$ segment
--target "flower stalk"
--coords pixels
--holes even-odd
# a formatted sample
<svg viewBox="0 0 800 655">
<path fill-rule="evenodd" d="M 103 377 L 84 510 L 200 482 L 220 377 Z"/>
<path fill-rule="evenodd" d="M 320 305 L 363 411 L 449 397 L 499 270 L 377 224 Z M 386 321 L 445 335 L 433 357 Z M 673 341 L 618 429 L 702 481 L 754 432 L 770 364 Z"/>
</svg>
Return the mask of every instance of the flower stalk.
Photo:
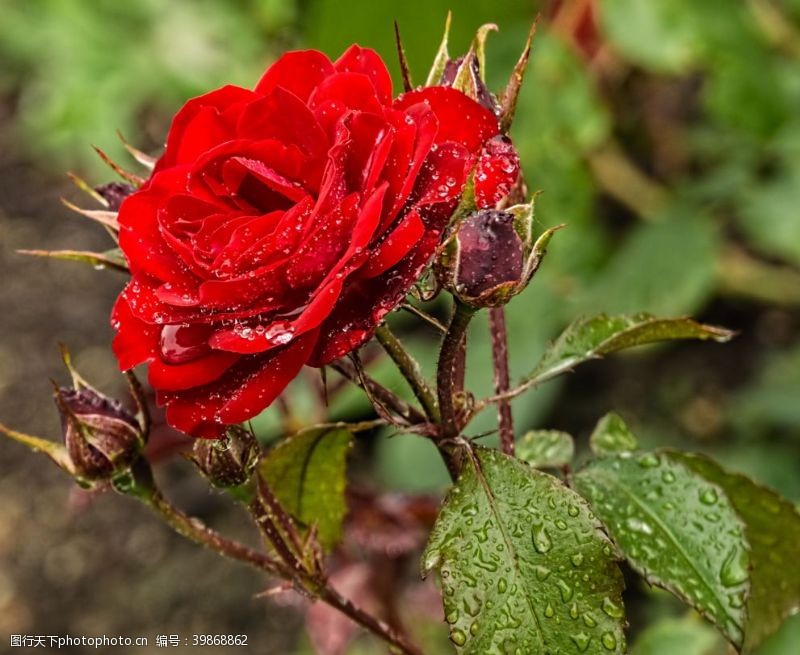
<svg viewBox="0 0 800 655">
<path fill-rule="evenodd" d="M 508 356 L 507 328 L 504 307 L 495 307 L 490 309 L 489 322 L 492 345 L 492 351 L 494 371 L 494 389 L 496 394 L 501 394 L 508 391 L 510 383 Z M 503 453 L 514 456 L 514 440 L 513 417 L 509 399 L 498 400 L 497 406 L 500 441 L 500 448 Z"/>
<path fill-rule="evenodd" d="M 429 420 L 437 423 L 440 419 L 440 413 L 436 397 L 425 380 L 419 365 L 411 356 L 399 340 L 389 328 L 386 323 L 377 328 L 375 335 L 378 341 L 396 365 L 410 386 Z"/>
</svg>

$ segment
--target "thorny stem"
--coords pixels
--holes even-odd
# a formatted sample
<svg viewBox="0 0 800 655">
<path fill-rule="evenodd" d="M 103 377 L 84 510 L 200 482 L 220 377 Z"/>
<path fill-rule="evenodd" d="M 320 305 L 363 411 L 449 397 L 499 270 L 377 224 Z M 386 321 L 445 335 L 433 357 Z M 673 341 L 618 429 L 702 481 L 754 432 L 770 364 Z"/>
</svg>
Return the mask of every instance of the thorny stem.
<svg viewBox="0 0 800 655">
<path fill-rule="evenodd" d="M 377 328 L 375 335 L 378 341 L 396 365 L 410 386 L 415 396 L 422 406 L 428 419 L 435 422 L 440 421 L 440 414 L 436 398 L 425 380 L 419 365 L 405 349 L 400 341 L 392 332 L 388 325 L 384 324 Z"/>
<path fill-rule="evenodd" d="M 421 424 L 426 422 L 425 416 L 418 410 L 407 403 L 387 388 L 365 374 L 359 375 L 353 364 L 345 360 L 337 360 L 329 366 L 358 386 L 364 389 L 365 383 L 369 388 L 367 392 L 411 424 Z"/>
<path fill-rule="evenodd" d="M 298 582 L 319 599 L 338 610 L 404 655 L 422 655 L 422 651 L 390 626 L 362 610 L 340 594 L 328 584 L 327 580 L 318 575 L 312 579 L 305 571 L 293 570 L 285 564 L 239 542 L 227 538 L 208 527 L 196 518 L 190 517 L 169 503 L 154 486 L 149 486 L 144 491 L 134 494 L 164 519 L 166 523 L 182 536 L 196 543 L 207 547 L 224 557 L 244 563 L 269 574 Z M 152 484 L 151 476 L 145 485 Z M 148 470 L 145 477 L 150 475 Z"/>
<path fill-rule="evenodd" d="M 439 435 L 439 448 L 453 478 L 457 477 L 459 468 L 453 452 L 444 442 L 451 441 L 457 437 L 461 428 L 458 418 L 454 399 L 456 388 L 456 377 L 453 370 L 457 365 L 469 322 L 476 311 L 467 305 L 456 300 L 448 330 L 444 337 L 439 357 L 437 373 L 437 388 L 441 417 Z"/>
<path fill-rule="evenodd" d="M 401 653 L 408 655 L 423 655 L 422 651 L 394 629 L 387 623 L 378 619 L 362 610 L 330 586 L 326 586 L 319 594 L 319 599 L 338 610 L 363 627 L 393 646 Z"/>
<path fill-rule="evenodd" d="M 490 309 L 489 317 L 494 373 L 494 388 L 496 394 L 501 394 L 509 390 L 510 381 L 508 359 L 508 345 L 505 312 L 503 307 L 495 307 Z M 497 404 L 501 451 L 505 454 L 514 456 L 514 440 L 513 417 L 510 403 L 508 399 L 501 399 Z"/>
<path fill-rule="evenodd" d="M 219 554 L 230 559 L 246 563 L 270 574 L 286 578 L 290 572 L 284 564 L 258 551 L 238 542 L 228 539 L 205 525 L 198 519 L 188 516 L 168 502 L 159 492 L 155 491 L 148 497 L 143 498 L 143 502 L 156 512 L 171 527 L 182 536 L 196 543 L 207 547 Z"/>
</svg>

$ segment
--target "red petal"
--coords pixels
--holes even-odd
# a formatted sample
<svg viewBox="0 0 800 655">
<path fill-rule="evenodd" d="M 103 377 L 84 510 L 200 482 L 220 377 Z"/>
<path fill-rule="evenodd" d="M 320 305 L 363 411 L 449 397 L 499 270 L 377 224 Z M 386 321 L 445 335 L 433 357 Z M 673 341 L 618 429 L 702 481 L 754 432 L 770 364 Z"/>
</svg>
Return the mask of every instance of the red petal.
<svg viewBox="0 0 800 655">
<path fill-rule="evenodd" d="M 141 321 L 133 315 L 126 299 L 121 294 L 116 302 L 112 311 L 111 324 L 117 332 L 113 340 L 112 349 L 117 359 L 120 370 L 126 371 L 142 363 L 156 359 L 159 337 L 162 328 Z"/>
<path fill-rule="evenodd" d="M 370 255 L 367 265 L 360 269 L 359 274 L 367 279 L 379 275 L 399 262 L 423 236 L 425 232 L 425 228 L 416 210 L 412 210 L 383 241 L 374 253 Z"/>
<path fill-rule="evenodd" d="M 222 127 L 222 123 L 217 123 L 212 117 L 220 115 L 224 110 L 238 106 L 256 97 L 252 91 L 231 85 L 227 85 L 219 89 L 189 100 L 176 115 L 169 130 L 165 152 L 156 165 L 156 172 L 168 167 L 189 162 L 202 151 L 198 149 L 199 143 L 194 143 L 195 138 L 206 144 L 219 137 L 217 129 Z M 215 136 L 204 136 L 199 128 L 203 125 L 213 126 Z M 190 127 L 196 118 L 197 122 L 194 127 Z M 203 117 L 197 118 L 201 113 Z"/>
<path fill-rule="evenodd" d="M 309 156 L 324 158 L 328 149 L 329 141 L 314 115 L 301 99 L 278 86 L 267 95 L 253 102 L 249 103 L 242 113 L 237 126 L 237 138 L 262 140 L 275 139 L 286 145 L 296 145 Z"/>
<path fill-rule="evenodd" d="M 387 105 L 391 104 L 393 95 L 391 77 L 382 59 L 374 50 L 363 48 L 357 45 L 352 45 L 334 64 L 335 69 L 340 72 L 351 72 L 364 74 L 371 80 L 378 98 L 382 104 Z"/>
<path fill-rule="evenodd" d="M 497 119 L 491 111 L 476 102 L 463 93 L 449 87 L 426 87 L 400 95 L 393 105 L 399 109 L 406 109 L 416 104 L 423 103 L 431 108 L 438 119 L 439 127 L 435 142 L 439 144 L 448 141 L 452 141 L 464 145 L 471 153 L 476 154 L 487 139 L 499 133 L 499 127 Z"/>
<path fill-rule="evenodd" d="M 493 208 L 507 196 L 519 177 L 520 165 L 519 157 L 509 138 L 502 136 L 498 136 L 489 140 L 485 145 L 477 162 L 475 172 L 475 195 L 477 208 Z"/>
<path fill-rule="evenodd" d="M 119 239 L 120 246 L 134 274 L 145 273 L 163 281 L 188 282 L 194 278 L 182 261 L 164 239 L 159 226 L 158 215 L 161 205 L 169 195 L 182 192 L 185 188 L 186 172 L 179 169 L 172 169 L 154 175 L 147 187 L 127 197 L 120 208 L 119 215 L 120 230 Z"/>
<path fill-rule="evenodd" d="M 234 364 L 240 359 L 237 354 L 224 352 L 212 352 L 207 355 L 186 363 L 174 365 L 166 363 L 159 358 L 150 363 L 148 374 L 148 381 L 153 388 L 162 391 L 178 391 L 198 387 L 212 382 L 218 379 Z"/>
<path fill-rule="evenodd" d="M 316 328 L 326 319 L 339 297 L 344 281 L 340 279 L 335 279 L 320 290 L 306 307 L 298 311 L 299 315 L 293 320 L 278 316 L 265 325 L 262 321 L 244 324 L 236 328 L 217 331 L 210 340 L 210 345 L 215 349 L 244 354 L 253 354 L 267 351 L 283 345 Z"/>
<path fill-rule="evenodd" d="M 217 414 L 218 419 L 227 424 L 241 423 L 257 415 L 272 403 L 275 399 L 296 376 L 305 364 L 317 341 L 319 334 L 316 330 L 301 337 L 285 348 L 273 351 L 270 357 L 263 362 L 258 370 L 244 379 Z"/>
<path fill-rule="evenodd" d="M 329 135 L 333 135 L 335 126 L 339 119 L 350 110 L 362 111 L 382 115 L 383 105 L 377 97 L 375 88 L 370 80 L 366 75 L 359 73 L 338 73 L 326 79 L 317 87 L 309 100 L 309 106 L 314 110 L 314 114 L 322 127 Z"/>
<path fill-rule="evenodd" d="M 298 96 L 301 100 L 306 101 L 313 90 L 321 81 L 336 71 L 327 56 L 316 50 L 288 51 L 269 67 L 255 88 L 256 93 L 266 95 L 276 88 L 280 87 Z"/>
</svg>

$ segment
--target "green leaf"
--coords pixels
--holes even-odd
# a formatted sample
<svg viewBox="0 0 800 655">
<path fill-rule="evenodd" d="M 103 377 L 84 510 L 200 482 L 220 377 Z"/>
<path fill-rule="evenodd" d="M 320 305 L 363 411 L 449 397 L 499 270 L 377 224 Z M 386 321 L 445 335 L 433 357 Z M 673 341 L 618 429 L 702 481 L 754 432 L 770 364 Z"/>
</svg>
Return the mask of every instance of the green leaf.
<svg viewBox="0 0 800 655">
<path fill-rule="evenodd" d="M 633 314 L 616 316 L 599 315 L 593 318 L 579 320 L 571 324 L 545 352 L 537 367 L 525 382 L 531 386 L 543 382 L 571 369 L 576 365 L 623 349 L 656 342 L 683 339 L 712 339 L 719 342 L 730 340 L 734 333 L 719 327 L 700 324 L 688 318 L 660 319 L 647 314 Z"/>
<path fill-rule="evenodd" d="M 728 472 L 708 457 L 693 454 L 675 453 L 674 457 L 705 478 L 723 489 L 745 524 L 745 533 L 751 549 L 751 592 L 746 604 L 747 620 L 745 627 L 744 652 L 750 652 L 778 629 L 786 618 L 800 610 L 800 515 L 793 505 L 771 490 L 756 484 L 745 476 Z"/>
<path fill-rule="evenodd" d="M 693 313 L 703 306 L 713 293 L 718 273 L 715 265 L 720 247 L 720 234 L 712 217 L 677 202 L 653 216 L 653 222 L 634 226 L 620 245 L 612 249 L 613 255 L 604 268 L 593 274 L 585 290 L 576 297 L 577 309 L 588 314 L 600 311 L 619 313 L 643 311 L 659 315 L 680 315 Z"/>
<path fill-rule="evenodd" d="M 630 651 L 631 655 L 674 655 L 678 653 L 682 655 L 722 655 L 726 653 L 727 647 L 716 631 L 694 615 L 690 614 L 681 618 L 670 618 L 662 619 L 644 629 Z"/>
<path fill-rule="evenodd" d="M 614 412 L 610 412 L 600 419 L 590 437 L 590 446 L 593 452 L 597 455 L 631 452 L 638 448 L 638 442 L 621 417 Z"/>
<path fill-rule="evenodd" d="M 330 549 L 339 539 L 346 508 L 344 495 L 346 480 L 346 457 L 352 443 L 352 434 L 343 428 L 310 428 L 283 441 L 267 453 L 259 466 L 259 472 L 286 511 L 307 526 L 316 524 L 320 543 L 325 549 Z"/>
<path fill-rule="evenodd" d="M 739 225 L 757 249 L 768 255 L 778 257 L 796 265 L 800 264 L 800 221 L 797 214 L 797 208 L 800 201 L 800 166 L 794 166 L 788 171 L 766 183 L 751 185 L 743 199 L 740 211 L 736 213 Z"/>
<path fill-rule="evenodd" d="M 492 652 L 610 654 L 625 652 L 622 596 L 623 581 L 611 546 L 585 501 L 555 478 L 493 450 L 480 448 L 468 451 L 461 476 L 448 495 L 433 530 L 423 557 L 423 572 L 438 569 L 442 580 L 445 613 L 451 638 L 459 653 L 482 655 Z"/>
<path fill-rule="evenodd" d="M 625 455 L 602 458 L 594 461 L 574 476 L 575 489 L 586 497 L 633 568 L 651 584 L 665 588 L 691 605 L 718 627 L 726 638 L 736 645 L 741 645 L 746 614 L 745 602 L 748 591 L 748 549 L 744 526 L 721 487 L 707 481 L 669 453 L 647 453 L 633 457 Z"/>
<path fill-rule="evenodd" d="M 547 467 L 556 468 L 568 465 L 573 458 L 575 449 L 573 437 L 566 432 L 551 430 L 534 430 L 526 433 L 516 444 L 516 454 L 517 458 L 536 468 L 542 468 Z"/>
</svg>

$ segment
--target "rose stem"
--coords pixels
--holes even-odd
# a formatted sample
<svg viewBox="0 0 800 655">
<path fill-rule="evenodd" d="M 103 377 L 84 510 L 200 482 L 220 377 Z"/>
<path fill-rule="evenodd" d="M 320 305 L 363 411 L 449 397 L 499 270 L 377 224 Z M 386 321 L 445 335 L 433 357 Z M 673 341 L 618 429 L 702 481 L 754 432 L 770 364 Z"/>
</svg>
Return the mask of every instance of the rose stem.
<svg viewBox="0 0 800 655">
<path fill-rule="evenodd" d="M 419 365 L 406 350 L 402 344 L 385 323 L 378 327 L 375 334 L 378 341 L 402 373 L 422 406 L 428 419 L 435 422 L 440 420 L 439 410 L 436 398 L 423 376 Z"/>
<path fill-rule="evenodd" d="M 369 392 L 382 403 L 412 424 L 421 424 L 426 422 L 425 416 L 417 409 L 413 407 L 397 396 L 391 391 L 365 374 L 363 374 L 364 382 L 369 385 Z M 344 377 L 360 387 L 364 386 L 360 376 L 351 363 L 345 360 L 337 360 L 329 365 Z"/>
<path fill-rule="evenodd" d="M 295 572 L 290 571 L 283 563 L 245 545 L 225 537 L 208 527 L 196 518 L 190 517 L 169 503 L 152 484 L 152 477 L 148 469 L 144 476 L 146 480 L 144 489 L 140 489 L 134 494 L 164 519 L 166 523 L 182 536 L 201 545 L 208 547 L 223 556 L 249 565 L 267 573 L 291 580 L 295 578 Z M 363 611 L 328 585 L 327 581 L 314 580 L 318 584 L 322 582 L 321 588 L 316 591 L 317 597 L 346 615 L 352 620 L 395 648 L 406 655 L 422 655 L 421 651 L 388 625 Z"/>
<path fill-rule="evenodd" d="M 503 307 L 492 307 L 489 314 L 489 322 L 492 345 L 492 351 L 494 370 L 494 388 L 496 394 L 501 394 L 509 390 L 510 381 L 508 359 L 508 347 L 505 311 Z M 497 402 L 497 406 L 500 438 L 500 447 L 502 452 L 508 455 L 514 455 L 514 440 L 513 419 L 511 407 L 509 400 L 504 399 Z"/>
<path fill-rule="evenodd" d="M 439 448 L 451 474 L 454 479 L 458 476 L 459 468 L 452 452 L 440 442 L 457 437 L 460 430 L 456 413 L 454 401 L 456 378 L 454 370 L 457 364 L 462 343 L 466 336 L 467 327 L 476 310 L 456 300 L 447 332 L 444 337 L 439 357 L 437 372 L 437 389 L 441 416 L 439 437 L 440 441 Z"/>
</svg>

